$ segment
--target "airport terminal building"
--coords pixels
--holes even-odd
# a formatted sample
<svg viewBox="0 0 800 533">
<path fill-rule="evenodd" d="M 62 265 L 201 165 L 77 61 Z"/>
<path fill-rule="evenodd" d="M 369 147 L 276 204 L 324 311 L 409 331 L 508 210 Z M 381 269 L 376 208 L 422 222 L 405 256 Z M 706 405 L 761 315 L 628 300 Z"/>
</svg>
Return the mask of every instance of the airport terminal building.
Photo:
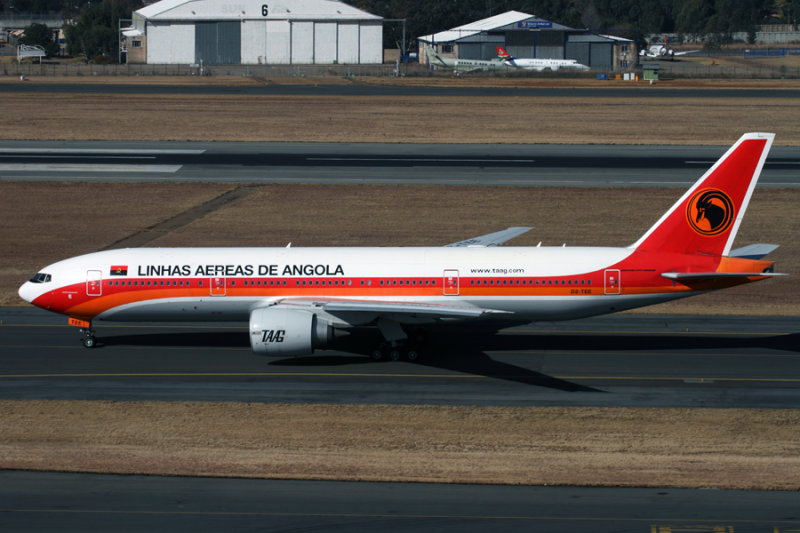
<svg viewBox="0 0 800 533">
<path fill-rule="evenodd" d="M 231 3 L 214 0 L 163 0 L 134 12 L 131 27 L 123 30 L 128 63 L 170 64 L 379 64 L 383 62 L 382 18 L 336 0 L 294 0 L 290 2 L 266 3 L 262 0 L 241 0 Z"/>
<path fill-rule="evenodd" d="M 606 35 L 599 35 L 586 30 L 573 28 L 526 13 L 515 11 L 508 12 L 434 34 L 417 37 L 420 61 L 427 61 L 423 46 L 431 46 L 443 57 L 458 59 L 492 60 L 497 58 L 496 47 L 501 45 L 513 56 L 521 58 L 561 59 L 572 59 L 593 69 L 619 71 L 634 68 L 638 62 L 638 49 L 632 40 Z"/>
</svg>

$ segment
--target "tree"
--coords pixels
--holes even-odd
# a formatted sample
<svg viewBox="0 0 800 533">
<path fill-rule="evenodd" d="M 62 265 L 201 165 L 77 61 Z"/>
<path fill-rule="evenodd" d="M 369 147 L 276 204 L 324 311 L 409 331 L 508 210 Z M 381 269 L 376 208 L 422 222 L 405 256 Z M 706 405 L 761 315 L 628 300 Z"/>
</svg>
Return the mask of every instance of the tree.
<svg viewBox="0 0 800 533">
<path fill-rule="evenodd" d="M 57 55 L 59 50 L 58 44 L 54 41 L 52 31 L 45 24 L 34 23 L 24 29 L 24 35 L 20 40 L 20 44 L 31 45 L 38 45 L 43 47 L 48 56 Z"/>
<path fill-rule="evenodd" d="M 80 18 L 77 24 L 65 26 L 68 53 L 72 55 L 83 55 L 88 59 L 93 59 L 99 56 L 109 58 L 116 58 L 118 46 L 118 22 L 120 18 L 131 18 L 133 11 L 142 5 L 141 0 L 122 0 L 116 1 L 106 0 L 100 4 L 89 4 L 82 10 Z"/>
</svg>

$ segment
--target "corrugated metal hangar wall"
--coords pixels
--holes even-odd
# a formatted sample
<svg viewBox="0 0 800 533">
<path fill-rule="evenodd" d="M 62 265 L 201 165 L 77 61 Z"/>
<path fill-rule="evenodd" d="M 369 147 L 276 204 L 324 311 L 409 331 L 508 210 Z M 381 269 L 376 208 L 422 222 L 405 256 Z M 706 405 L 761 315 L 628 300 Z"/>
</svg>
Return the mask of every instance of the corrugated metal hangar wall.
<svg viewBox="0 0 800 533">
<path fill-rule="evenodd" d="M 147 62 L 153 64 L 185 64 L 189 63 L 226 64 L 378 64 L 383 62 L 382 23 L 352 23 L 278 20 L 246 20 L 239 22 L 225 22 L 165 23 L 147 22 Z"/>
<path fill-rule="evenodd" d="M 146 39 L 147 63 L 156 64 L 309 64 L 378 64 L 383 63 L 382 18 L 336 0 L 294 0 L 284 3 L 266 4 L 261 0 L 239 0 L 235 3 L 224 3 L 217 0 L 160 0 L 133 13 L 133 27 L 127 30 Z"/>
</svg>

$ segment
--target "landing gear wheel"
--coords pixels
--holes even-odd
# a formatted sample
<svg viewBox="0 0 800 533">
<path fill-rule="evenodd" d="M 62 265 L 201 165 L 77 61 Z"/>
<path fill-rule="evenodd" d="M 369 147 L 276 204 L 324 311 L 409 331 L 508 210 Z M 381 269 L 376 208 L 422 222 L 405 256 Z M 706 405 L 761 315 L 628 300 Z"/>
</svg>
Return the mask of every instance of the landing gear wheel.
<svg viewBox="0 0 800 533">
<path fill-rule="evenodd" d="M 392 348 L 389 353 L 389 356 L 392 361 L 399 361 L 401 358 L 402 353 L 400 349 L 398 348 Z"/>
<path fill-rule="evenodd" d="M 96 341 L 95 337 L 91 336 L 86 336 L 82 339 L 83 345 L 87 348 L 91 348 L 95 346 L 96 342 Z"/>
<path fill-rule="evenodd" d="M 408 361 L 413 362 L 418 360 L 420 356 L 420 355 L 419 351 L 413 348 L 409 349 L 406 355 Z"/>
<path fill-rule="evenodd" d="M 375 361 L 381 361 L 384 357 L 384 353 L 382 349 L 378 348 L 375 348 L 370 354 L 371 359 Z"/>
</svg>

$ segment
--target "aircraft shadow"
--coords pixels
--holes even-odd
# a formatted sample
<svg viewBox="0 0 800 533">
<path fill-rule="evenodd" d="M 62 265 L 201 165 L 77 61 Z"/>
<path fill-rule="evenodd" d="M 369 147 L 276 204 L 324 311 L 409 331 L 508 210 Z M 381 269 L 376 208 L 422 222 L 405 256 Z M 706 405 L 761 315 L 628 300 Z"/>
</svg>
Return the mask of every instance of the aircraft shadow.
<svg viewBox="0 0 800 533">
<path fill-rule="evenodd" d="M 550 376 L 533 370 L 499 361 L 487 355 L 483 350 L 485 346 L 480 339 L 460 338 L 455 340 L 433 335 L 423 351 L 427 354 L 414 364 L 429 367 L 505 380 L 519 383 L 571 392 L 604 392 L 600 390 Z M 352 364 L 381 364 L 381 361 L 365 360 L 363 356 L 369 356 L 373 348 L 381 342 L 381 338 L 377 331 L 369 330 L 362 333 L 337 340 L 331 348 L 345 352 L 363 354 L 361 357 L 326 355 L 277 360 L 269 364 L 273 366 L 312 367 L 319 366 L 338 366 Z"/>
<path fill-rule="evenodd" d="M 101 331 L 98 336 L 96 348 L 100 349 L 105 347 L 116 346 L 161 347 L 207 347 L 250 348 L 249 340 L 246 331 L 192 331 L 194 332 L 155 333 L 120 335 L 104 336 Z"/>
<path fill-rule="evenodd" d="M 632 334 L 587 335 L 518 333 L 509 330 L 502 334 L 478 331 L 469 333 L 447 334 L 440 331 L 431 333 L 423 344 L 423 355 L 416 365 L 481 376 L 569 392 L 605 392 L 598 389 L 561 379 L 527 368 L 507 363 L 490 356 L 486 352 L 541 351 L 567 351 L 592 353 L 603 352 L 620 353 L 655 350 L 659 352 L 700 350 L 741 349 L 766 349 L 800 353 L 800 333 L 770 336 L 737 337 L 706 335 L 666 335 Z M 246 331 L 196 331 L 104 336 L 98 337 L 97 347 L 126 346 L 150 347 L 250 348 Z M 326 351 L 337 351 L 341 353 L 279 359 L 268 362 L 272 366 L 297 367 L 339 367 L 351 365 L 382 364 L 369 358 L 372 349 L 381 342 L 380 334 L 375 329 L 365 329 L 336 340 Z"/>
<path fill-rule="evenodd" d="M 617 334 L 605 335 L 571 335 L 567 332 L 559 335 L 547 334 L 515 334 L 513 331 L 487 338 L 483 348 L 489 350 L 543 350 L 566 351 L 608 352 L 648 351 L 652 350 L 663 351 L 740 349 L 768 349 L 800 353 L 800 333 L 750 337 L 740 336 L 688 335 Z"/>
</svg>

